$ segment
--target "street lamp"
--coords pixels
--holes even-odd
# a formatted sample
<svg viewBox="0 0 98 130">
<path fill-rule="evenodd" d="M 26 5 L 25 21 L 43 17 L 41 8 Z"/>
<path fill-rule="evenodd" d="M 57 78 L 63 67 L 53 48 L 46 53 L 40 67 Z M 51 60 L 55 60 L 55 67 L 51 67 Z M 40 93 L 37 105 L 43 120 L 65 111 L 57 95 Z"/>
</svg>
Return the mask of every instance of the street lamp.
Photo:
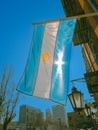
<svg viewBox="0 0 98 130">
<path fill-rule="evenodd" d="M 84 106 L 83 100 L 84 98 L 83 97 L 83 93 L 82 93 L 79 91 L 74 87 L 72 89 L 72 94 L 71 92 L 68 96 L 74 110 L 78 112 L 81 112 L 79 111 L 83 110 Z"/>
<path fill-rule="evenodd" d="M 87 104 L 86 103 L 84 107 L 84 100 L 83 93 L 80 92 L 82 91 L 78 91 L 74 86 L 72 89 L 72 91 L 68 96 L 72 106 L 75 112 L 79 112 L 79 113 L 83 110 L 84 110 L 87 117 L 89 117 L 91 123 L 90 126 L 91 124 L 94 129 L 95 130 L 97 130 L 97 128 L 95 120 L 94 111 L 93 113 L 91 107 Z"/>
<path fill-rule="evenodd" d="M 85 106 L 84 110 L 87 117 L 90 117 L 91 115 L 91 109 L 86 103 Z"/>
<path fill-rule="evenodd" d="M 85 106 L 84 110 L 87 117 L 89 117 L 89 118 L 93 124 L 92 123 L 94 130 L 97 130 L 96 122 L 95 117 L 95 113 L 91 111 L 91 107 L 89 106 L 87 105 L 89 104 L 85 104 Z"/>
</svg>

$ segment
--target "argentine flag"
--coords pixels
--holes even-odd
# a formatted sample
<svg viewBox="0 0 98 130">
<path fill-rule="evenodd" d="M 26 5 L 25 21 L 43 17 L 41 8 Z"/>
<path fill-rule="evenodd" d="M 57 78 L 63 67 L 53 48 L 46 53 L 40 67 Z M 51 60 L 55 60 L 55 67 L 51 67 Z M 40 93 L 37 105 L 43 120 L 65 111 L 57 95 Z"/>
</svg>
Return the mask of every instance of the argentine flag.
<svg viewBox="0 0 98 130">
<path fill-rule="evenodd" d="M 35 24 L 34 26 L 33 41 L 31 46 L 29 55 L 25 69 L 23 74 L 18 84 L 17 89 L 19 91 L 23 93 L 41 98 L 50 99 L 61 104 L 65 104 L 66 102 L 68 86 L 69 86 L 69 70 L 70 56 L 72 41 L 72 37 L 74 32 L 75 24 L 76 20 L 74 19 L 71 20 L 59 21 L 48 22 L 43 24 Z"/>
</svg>

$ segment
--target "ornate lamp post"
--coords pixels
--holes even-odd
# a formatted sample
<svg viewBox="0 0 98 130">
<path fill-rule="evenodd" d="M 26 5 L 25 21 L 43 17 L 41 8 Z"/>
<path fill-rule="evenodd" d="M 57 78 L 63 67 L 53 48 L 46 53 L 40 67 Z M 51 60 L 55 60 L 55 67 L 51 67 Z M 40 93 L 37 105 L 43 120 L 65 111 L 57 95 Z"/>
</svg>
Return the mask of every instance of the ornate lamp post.
<svg viewBox="0 0 98 130">
<path fill-rule="evenodd" d="M 79 91 L 74 87 L 73 86 L 72 91 L 69 95 L 68 93 L 68 97 L 75 112 L 79 112 L 77 114 L 77 118 L 75 118 L 76 122 L 76 128 L 80 128 L 78 129 L 82 128 L 81 125 L 83 121 L 83 117 L 82 119 L 80 113 L 83 109 L 84 107 L 84 98 L 83 93 L 82 93 Z M 77 120 L 78 118 L 78 122 Z"/>
<path fill-rule="evenodd" d="M 89 118 L 91 121 L 93 125 L 94 130 L 97 130 L 96 121 L 95 120 L 95 116 L 94 115 L 96 114 L 91 111 L 91 107 L 86 104 L 85 105 L 85 109 L 84 110 L 87 117 L 89 117 Z"/>
<path fill-rule="evenodd" d="M 74 110 L 78 112 L 81 112 L 79 111 L 83 110 L 84 106 L 84 102 L 83 93 L 82 93 L 79 91 L 74 87 L 72 89 L 72 94 L 71 92 L 68 96 Z"/>
<path fill-rule="evenodd" d="M 83 93 L 80 92 L 82 91 L 78 91 L 74 86 L 72 89 L 72 91 L 68 96 L 72 106 L 75 112 L 79 112 L 83 110 L 84 110 L 87 117 L 89 117 L 90 121 L 91 119 L 92 127 L 95 129 L 93 130 L 97 130 L 95 119 L 93 118 L 94 114 L 91 109 L 91 107 L 86 104 L 85 105 L 84 107 L 84 98 Z"/>
</svg>

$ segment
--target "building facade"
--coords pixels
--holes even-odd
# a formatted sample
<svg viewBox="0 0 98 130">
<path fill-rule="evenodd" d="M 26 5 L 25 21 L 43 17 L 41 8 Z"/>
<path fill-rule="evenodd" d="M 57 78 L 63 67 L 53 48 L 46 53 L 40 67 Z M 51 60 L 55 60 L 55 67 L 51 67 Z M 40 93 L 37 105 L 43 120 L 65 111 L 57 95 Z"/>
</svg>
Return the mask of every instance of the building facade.
<svg viewBox="0 0 98 130">
<path fill-rule="evenodd" d="M 19 123 L 32 123 L 33 120 L 33 123 L 35 119 L 37 114 L 42 112 L 40 110 L 30 106 L 25 105 L 21 105 L 23 106 L 20 106 L 19 117 Z"/>
<path fill-rule="evenodd" d="M 77 113 L 78 112 L 70 112 L 66 114 L 68 115 L 68 117 L 69 129 L 72 130 L 77 130 L 84 129 L 88 128 L 88 125 L 91 126 L 88 124 L 92 122 L 89 122 L 85 115 Z M 87 122 L 88 122 L 88 123 L 87 124 Z"/>
<path fill-rule="evenodd" d="M 30 106 L 25 105 L 21 105 L 20 107 L 19 116 L 19 120 L 16 122 L 12 122 L 8 125 L 8 129 L 6 130 L 40 130 L 43 125 L 44 115 L 43 117 L 43 112 L 39 111 L 41 110 Z"/>
<path fill-rule="evenodd" d="M 53 121 L 55 122 L 59 122 L 57 121 L 61 120 L 61 122 L 66 122 L 65 117 L 65 110 L 63 105 L 57 105 L 52 107 L 53 117 Z"/>
<path fill-rule="evenodd" d="M 51 112 L 49 108 L 47 109 L 46 110 L 46 119 L 48 122 L 52 122 L 53 121 L 53 117 Z"/>
<path fill-rule="evenodd" d="M 98 105 L 98 15 L 94 16 L 89 16 L 82 18 L 77 19 L 76 26 L 73 38 L 73 41 L 74 45 L 81 45 L 82 51 L 83 56 L 86 69 L 86 73 L 84 74 L 84 78 L 87 84 L 88 89 L 90 94 L 94 97 L 95 100 L 97 105 Z M 76 16 L 80 15 L 93 13 L 98 12 L 98 0 L 61 0 L 62 2 L 63 7 L 65 12 L 65 15 L 68 17 L 72 16 Z"/>
<path fill-rule="evenodd" d="M 71 130 L 83 130 L 81 129 L 86 130 L 90 129 L 91 130 L 93 128 L 95 128 L 94 121 L 93 123 L 91 118 L 86 116 L 84 113 L 84 112 L 79 113 L 77 112 L 68 112 L 70 113 L 66 113 L 68 114 L 68 118 L 69 128 Z"/>
</svg>

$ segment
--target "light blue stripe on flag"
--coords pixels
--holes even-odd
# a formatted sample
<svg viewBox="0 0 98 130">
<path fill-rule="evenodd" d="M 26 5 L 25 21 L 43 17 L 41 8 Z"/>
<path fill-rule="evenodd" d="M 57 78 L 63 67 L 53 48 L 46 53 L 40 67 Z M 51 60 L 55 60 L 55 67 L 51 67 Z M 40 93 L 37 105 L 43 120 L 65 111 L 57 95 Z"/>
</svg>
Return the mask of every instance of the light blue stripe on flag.
<svg viewBox="0 0 98 130">
<path fill-rule="evenodd" d="M 21 78 L 17 87 L 17 90 L 26 94 L 27 94 L 38 97 L 52 100 L 59 103 L 64 104 L 66 103 L 67 92 L 69 83 L 69 72 L 70 52 L 72 50 L 70 50 L 72 42 L 72 38 L 74 30 L 76 20 L 74 18 L 73 20 L 63 21 L 50 22 L 45 24 L 39 24 L 35 25 L 35 27 L 32 45 L 31 46 L 29 57 L 27 61 L 27 66 L 26 64 L 25 70 Z"/>
<path fill-rule="evenodd" d="M 70 54 L 72 42 L 72 38 L 74 30 L 75 25 L 75 21 L 77 20 L 67 20 L 69 21 L 64 21 L 60 22 L 58 33 L 56 39 L 56 43 L 54 55 L 54 61 L 52 77 L 52 86 L 51 90 L 50 99 L 51 99 L 62 104 L 65 104 L 67 96 L 67 92 L 69 84 L 69 70 Z"/>
<path fill-rule="evenodd" d="M 18 90 L 22 92 L 27 94 L 32 95 L 36 80 L 37 73 L 38 69 L 39 60 L 40 60 L 41 51 L 42 43 L 44 32 L 45 25 L 41 24 L 40 24 L 36 26 L 35 24 L 35 27 L 33 37 L 33 43 L 32 41 L 31 46 L 29 56 L 28 58 L 26 67 L 24 72 L 19 82 L 17 89 Z"/>
</svg>

